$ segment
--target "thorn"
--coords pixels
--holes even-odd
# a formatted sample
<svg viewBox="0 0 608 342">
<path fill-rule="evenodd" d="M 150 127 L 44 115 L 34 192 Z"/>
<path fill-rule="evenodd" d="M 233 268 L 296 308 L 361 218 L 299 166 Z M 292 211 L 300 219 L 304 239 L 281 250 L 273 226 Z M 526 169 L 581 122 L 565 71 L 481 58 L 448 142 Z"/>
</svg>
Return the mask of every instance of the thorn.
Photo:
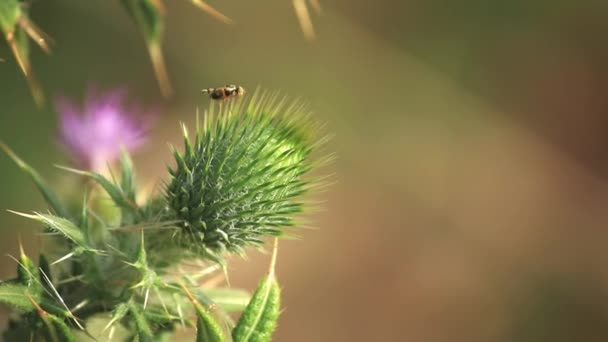
<svg viewBox="0 0 608 342">
<path fill-rule="evenodd" d="M 46 274 L 43 269 L 39 267 L 39 270 L 43 276 L 44 279 L 51 289 L 56 297 L 63 306 L 67 311 L 69 313 L 69 317 L 72 318 L 72 319 L 79 328 L 84 331 L 85 329 L 79 322 L 70 310 L 65 303 L 63 299 L 58 292 L 55 287 L 50 280 L 50 279 Z"/>
<path fill-rule="evenodd" d="M 48 315 L 48 312 L 45 311 L 33 298 L 29 293 L 26 293 L 26 295 L 32 304 L 36 309 L 41 317 L 44 317 Z"/>
<path fill-rule="evenodd" d="M 75 253 L 71 252 L 60 258 L 54 262 L 49 265 L 52 266 L 68 259 L 72 257 L 74 254 Z"/>
<path fill-rule="evenodd" d="M 38 83 L 31 70 L 31 66 L 25 56 L 22 55 L 20 50 L 15 41 L 14 36 L 14 31 L 6 33 L 6 39 L 9 46 L 20 68 L 25 76 L 31 92 L 37 105 L 40 107 L 44 104 L 44 96 L 40 87 Z"/>
<path fill-rule="evenodd" d="M 20 233 L 18 235 L 18 241 L 20 253 L 21 256 L 25 256 L 25 254 L 22 242 L 22 237 Z"/>
<path fill-rule="evenodd" d="M 75 306 L 70 310 L 73 312 L 75 312 L 79 310 L 85 306 L 89 303 L 88 299 L 86 299 L 84 300 Z"/>
<path fill-rule="evenodd" d="M 12 149 L 7 146 L 4 142 L 0 141 L 0 148 L 16 163 L 19 168 L 24 169 L 28 167 L 28 165 L 19 157 L 17 155 Z"/>
<path fill-rule="evenodd" d="M 306 5 L 305 0 L 293 0 L 293 5 L 302 30 L 304 35 L 307 40 L 311 41 L 315 39 L 315 34 L 309 12 Z"/>
<path fill-rule="evenodd" d="M 231 286 L 229 278 L 228 270 L 226 265 L 222 265 L 222 270 L 228 287 L 232 287 Z"/>
<path fill-rule="evenodd" d="M 161 304 L 165 312 L 165 313 L 170 314 L 162 297 L 157 287 L 154 287 L 154 290 L 157 297 L 158 297 Z"/>
<path fill-rule="evenodd" d="M 102 329 L 102 332 L 107 330 L 107 329 L 111 327 L 113 328 L 113 325 L 115 321 L 114 320 L 110 320 L 106 326 Z"/>
<path fill-rule="evenodd" d="M 88 176 L 92 173 L 87 171 L 86 171 L 68 167 L 67 166 L 63 166 L 58 164 L 54 164 L 53 166 L 59 169 L 77 174 L 85 176 Z"/>
<path fill-rule="evenodd" d="M 209 125 L 208 127 L 209 119 L 208 120 L 209 113 L 206 109 L 203 115 L 203 128 L 206 130 L 208 130 Z"/>
<path fill-rule="evenodd" d="M 186 328 L 185 321 L 181 306 L 179 301 L 176 299 L 177 293 L 174 293 L 174 299 L 176 303 L 177 310 L 179 318 L 183 328 Z"/>
<path fill-rule="evenodd" d="M 57 286 L 69 283 L 73 281 L 77 281 L 82 279 L 84 278 L 83 275 L 78 275 L 80 276 L 75 276 L 63 279 L 60 280 L 55 282 Z"/>
<path fill-rule="evenodd" d="M 109 341 L 113 339 L 113 336 L 115 332 L 115 326 L 112 326 L 108 335 L 108 339 Z"/>
<path fill-rule="evenodd" d="M 26 77 L 28 76 L 29 72 L 29 66 L 23 58 L 20 53 L 15 41 L 15 35 L 14 31 L 11 31 L 6 34 L 6 39 L 8 44 L 12 51 L 15 58 L 16 59 L 19 66 Z"/>
<path fill-rule="evenodd" d="M 152 3 L 155 8 L 156 6 L 156 8 L 160 13 L 164 15 L 166 12 L 166 8 L 162 1 L 160 0 L 152 0 Z"/>
<path fill-rule="evenodd" d="M 149 296 L 149 294 L 150 288 L 148 288 L 150 287 L 146 288 L 144 299 L 143 307 L 144 311 L 146 309 Z"/>
<path fill-rule="evenodd" d="M 10 254 L 6 254 L 5 256 L 9 257 L 11 259 L 21 266 L 22 266 L 22 265 L 19 260 Z"/>
<path fill-rule="evenodd" d="M 39 220 L 39 218 L 37 214 L 28 214 L 7 209 L 8 212 L 24 217 L 36 220 Z"/>
<path fill-rule="evenodd" d="M 188 140 L 189 138 L 188 130 L 184 122 L 180 122 L 180 126 L 181 126 L 184 138 Z"/>
<path fill-rule="evenodd" d="M 45 53 L 49 54 L 51 53 L 49 44 L 46 42 L 51 42 L 52 44 L 52 39 L 47 35 L 36 25 L 25 16 L 22 15 L 19 19 L 18 24 L 26 33 Z"/>
<path fill-rule="evenodd" d="M 166 65 L 160 44 L 159 42 L 149 42 L 148 47 L 149 53 L 153 67 L 162 95 L 166 98 L 172 97 L 173 93 L 173 89 L 167 72 Z"/>
<path fill-rule="evenodd" d="M 196 124 L 195 125 L 197 137 L 200 135 L 200 110 L 198 106 L 196 108 L 196 116 L 195 120 Z"/>
<path fill-rule="evenodd" d="M 215 264 L 210 266 L 209 266 L 201 271 L 200 274 L 203 276 L 214 273 L 216 271 L 220 268 L 220 266 Z"/>
<path fill-rule="evenodd" d="M 186 287 L 184 283 L 181 281 L 180 280 L 179 284 L 182 289 L 186 294 L 190 301 L 195 305 L 200 305 L 199 301 L 198 301 Z"/>
<path fill-rule="evenodd" d="M 273 249 L 270 266 L 269 273 L 269 278 L 274 277 L 276 261 L 278 252 L 278 238 L 274 238 L 274 242 Z"/>
<path fill-rule="evenodd" d="M 222 273 L 217 275 L 200 285 L 203 288 L 212 288 L 216 287 L 225 279 L 224 276 L 226 276 Z"/>
<path fill-rule="evenodd" d="M 207 13 L 215 18 L 220 21 L 226 24 L 232 24 L 233 20 L 226 16 L 209 5 L 201 0 L 191 0 L 194 5 L 203 11 Z"/>
</svg>

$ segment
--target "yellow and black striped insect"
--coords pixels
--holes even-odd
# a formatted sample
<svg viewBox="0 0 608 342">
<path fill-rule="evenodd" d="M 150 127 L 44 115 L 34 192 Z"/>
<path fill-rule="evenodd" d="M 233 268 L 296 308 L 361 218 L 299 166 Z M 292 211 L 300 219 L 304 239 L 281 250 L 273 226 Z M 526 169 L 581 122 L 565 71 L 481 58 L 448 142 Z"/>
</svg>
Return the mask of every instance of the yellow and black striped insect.
<svg viewBox="0 0 608 342">
<path fill-rule="evenodd" d="M 225 85 L 227 86 L 216 88 L 210 88 L 202 89 L 201 92 L 209 95 L 211 99 L 218 100 L 227 100 L 233 98 L 239 97 L 245 94 L 245 91 L 243 87 L 235 85 Z"/>
</svg>

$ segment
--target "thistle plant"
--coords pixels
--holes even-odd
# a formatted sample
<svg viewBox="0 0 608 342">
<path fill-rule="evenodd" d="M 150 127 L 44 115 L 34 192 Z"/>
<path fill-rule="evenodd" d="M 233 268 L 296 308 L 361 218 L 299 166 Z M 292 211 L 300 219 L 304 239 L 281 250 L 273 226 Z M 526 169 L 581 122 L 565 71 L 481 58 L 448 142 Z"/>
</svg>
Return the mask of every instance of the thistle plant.
<svg viewBox="0 0 608 342">
<path fill-rule="evenodd" d="M 17 277 L 0 283 L 0 301 L 15 310 L 4 337 L 5 341 L 74 341 L 78 339 L 156 341 L 169 340 L 180 327 L 196 328 L 196 341 L 269 341 L 276 326 L 280 310 L 280 290 L 274 271 L 277 253 L 276 237 L 290 233 L 305 205 L 302 195 L 322 185 L 323 179 L 311 177 L 310 172 L 328 160 L 316 157 L 325 139 L 314 137 L 319 129 L 300 104 L 290 104 L 276 96 L 258 94 L 249 99 L 229 101 L 210 108 L 196 126 L 192 137 L 183 124 L 184 145 L 182 149 L 173 148 L 175 164 L 169 167 L 162 191 L 140 203 L 133 162 L 124 148 L 119 160 L 120 174 L 107 177 L 94 171 L 61 167 L 67 171 L 90 180 L 91 187 L 82 190 L 82 204 L 74 211 L 53 192 L 39 174 L 4 145 L 3 149 L 34 182 L 47 202 L 50 211 L 17 214 L 39 222 L 51 244 L 34 260 L 21 249 L 17 262 Z M 227 273 L 228 255 L 245 255 L 249 247 L 262 248 L 267 237 L 275 239 L 270 270 L 250 297 L 244 290 L 215 287 L 217 277 L 224 278 Z M 232 312 L 242 312 L 236 323 L 232 319 Z M 102 329 L 94 329 L 95 322 L 102 320 Z"/>
</svg>

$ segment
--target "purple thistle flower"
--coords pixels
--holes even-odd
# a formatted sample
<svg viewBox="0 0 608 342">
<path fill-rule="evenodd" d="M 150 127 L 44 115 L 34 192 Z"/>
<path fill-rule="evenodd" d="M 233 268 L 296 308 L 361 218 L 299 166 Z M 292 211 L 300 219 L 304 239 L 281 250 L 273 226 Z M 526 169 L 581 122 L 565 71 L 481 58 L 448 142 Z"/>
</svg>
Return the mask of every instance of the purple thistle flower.
<svg viewBox="0 0 608 342">
<path fill-rule="evenodd" d="M 123 104 L 127 93 L 124 89 L 117 90 L 101 94 L 94 89 L 90 89 L 87 94 L 83 108 L 64 98 L 59 98 L 56 102 L 56 109 L 59 113 L 60 139 L 77 164 L 81 167 L 95 171 L 102 171 L 107 164 L 118 159 L 123 148 L 129 151 L 133 151 L 141 146 L 145 142 L 147 132 L 152 123 L 154 115 L 147 113 L 137 106 L 132 106 L 128 108 Z"/>
</svg>

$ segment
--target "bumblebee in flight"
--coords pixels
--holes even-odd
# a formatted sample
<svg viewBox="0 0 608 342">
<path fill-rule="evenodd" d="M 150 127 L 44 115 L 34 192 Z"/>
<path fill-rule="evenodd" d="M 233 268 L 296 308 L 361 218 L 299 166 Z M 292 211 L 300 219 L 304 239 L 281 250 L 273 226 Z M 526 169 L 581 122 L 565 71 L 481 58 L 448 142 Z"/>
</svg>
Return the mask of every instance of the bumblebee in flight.
<svg viewBox="0 0 608 342">
<path fill-rule="evenodd" d="M 211 99 L 218 100 L 227 100 L 234 97 L 239 97 L 245 94 L 245 91 L 243 87 L 235 85 L 225 85 L 227 86 L 216 88 L 211 88 L 203 89 L 201 92 L 209 95 Z"/>
</svg>

